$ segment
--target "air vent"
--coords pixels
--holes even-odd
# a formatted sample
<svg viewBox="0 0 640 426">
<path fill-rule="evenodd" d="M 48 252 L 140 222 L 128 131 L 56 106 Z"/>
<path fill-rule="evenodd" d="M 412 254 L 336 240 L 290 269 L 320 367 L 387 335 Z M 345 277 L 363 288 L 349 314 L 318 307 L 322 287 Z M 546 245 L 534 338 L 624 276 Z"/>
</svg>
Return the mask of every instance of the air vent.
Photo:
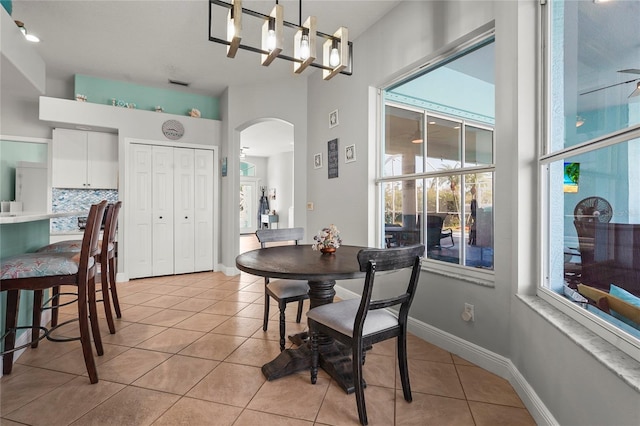
<svg viewBox="0 0 640 426">
<path fill-rule="evenodd" d="M 169 79 L 169 83 L 182 86 L 187 87 L 191 84 L 190 83 L 182 81 L 175 80 Z"/>
</svg>

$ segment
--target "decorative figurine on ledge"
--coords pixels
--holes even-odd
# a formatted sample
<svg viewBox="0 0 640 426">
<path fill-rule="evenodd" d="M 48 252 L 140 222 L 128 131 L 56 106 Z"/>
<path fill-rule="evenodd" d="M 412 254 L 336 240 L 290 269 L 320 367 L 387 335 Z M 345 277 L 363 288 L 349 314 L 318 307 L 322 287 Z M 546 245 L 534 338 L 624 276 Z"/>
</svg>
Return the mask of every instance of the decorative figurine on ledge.
<svg viewBox="0 0 640 426">
<path fill-rule="evenodd" d="M 200 118 L 201 116 L 201 114 L 199 110 L 195 108 L 192 108 L 189 112 L 189 116 L 195 118 Z"/>
</svg>

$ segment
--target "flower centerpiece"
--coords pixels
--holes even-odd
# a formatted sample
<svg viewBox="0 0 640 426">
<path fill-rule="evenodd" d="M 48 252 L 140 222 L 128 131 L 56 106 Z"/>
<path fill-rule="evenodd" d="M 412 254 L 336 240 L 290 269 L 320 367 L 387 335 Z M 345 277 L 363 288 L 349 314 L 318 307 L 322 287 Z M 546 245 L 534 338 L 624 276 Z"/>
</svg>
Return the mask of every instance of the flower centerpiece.
<svg viewBox="0 0 640 426">
<path fill-rule="evenodd" d="M 319 250 L 323 253 L 331 253 L 335 252 L 342 242 L 340 236 L 340 232 L 335 225 L 331 224 L 330 226 L 322 229 L 315 235 L 313 239 L 314 241 L 312 245 L 312 250 Z"/>
</svg>

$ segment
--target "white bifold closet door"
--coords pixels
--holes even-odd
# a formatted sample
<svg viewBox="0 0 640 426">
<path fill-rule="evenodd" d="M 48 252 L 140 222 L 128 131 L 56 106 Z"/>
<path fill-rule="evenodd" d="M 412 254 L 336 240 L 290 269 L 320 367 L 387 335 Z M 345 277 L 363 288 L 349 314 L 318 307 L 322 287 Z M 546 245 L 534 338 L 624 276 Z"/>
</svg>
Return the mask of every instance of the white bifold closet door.
<svg viewBox="0 0 640 426">
<path fill-rule="evenodd" d="M 187 273 L 191 272 L 213 270 L 213 151 L 207 150 L 139 144 L 131 144 L 130 177 L 132 220 L 131 234 L 127 240 L 131 246 L 131 250 L 127 250 L 129 262 L 128 270 L 130 278 Z"/>
</svg>

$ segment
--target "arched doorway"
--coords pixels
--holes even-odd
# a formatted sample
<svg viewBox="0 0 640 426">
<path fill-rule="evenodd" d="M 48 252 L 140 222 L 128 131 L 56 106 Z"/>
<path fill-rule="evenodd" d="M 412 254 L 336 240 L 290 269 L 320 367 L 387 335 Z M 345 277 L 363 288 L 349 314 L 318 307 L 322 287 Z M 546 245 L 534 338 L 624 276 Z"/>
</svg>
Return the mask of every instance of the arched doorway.
<svg viewBox="0 0 640 426">
<path fill-rule="evenodd" d="M 289 227 L 293 220 L 294 190 L 293 166 L 294 150 L 294 125 L 279 119 L 261 119 L 251 123 L 240 132 L 239 145 L 240 200 L 239 217 L 240 252 L 256 247 L 255 230 L 265 227 Z M 265 194 L 271 221 L 263 224 L 260 216 L 265 213 L 265 199 L 260 202 L 262 194 Z"/>
</svg>

